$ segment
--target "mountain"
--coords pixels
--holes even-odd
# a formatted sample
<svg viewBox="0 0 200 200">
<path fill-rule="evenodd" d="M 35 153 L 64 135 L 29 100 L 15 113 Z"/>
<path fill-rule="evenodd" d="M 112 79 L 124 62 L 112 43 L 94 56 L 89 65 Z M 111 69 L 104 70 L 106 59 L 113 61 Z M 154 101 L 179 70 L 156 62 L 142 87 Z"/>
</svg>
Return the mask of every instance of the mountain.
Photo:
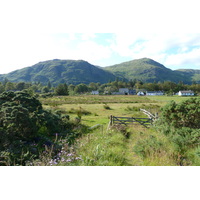
<svg viewBox="0 0 200 200">
<path fill-rule="evenodd" d="M 102 69 L 102 68 L 92 65 L 89 63 L 85 61 L 81 60 L 63 60 L 56 59 L 52 60 L 41 62 L 30 67 L 28 67 L 14 71 L 5 75 L 0 75 L 0 81 L 4 80 L 4 78 L 6 78 L 10 81 L 15 82 L 40 82 L 46 84 L 49 80 L 53 85 L 57 85 L 57 84 L 66 82 L 68 84 L 78 84 L 83 83 L 87 84 L 91 82 L 96 82 L 105 83 L 109 81 L 109 80 L 114 81 L 116 77 L 111 73 Z"/>
<path fill-rule="evenodd" d="M 172 81 L 174 82 L 185 81 L 183 82 L 188 83 L 192 80 L 179 71 L 174 71 L 165 67 L 165 66 L 151 59 L 147 58 L 143 58 L 141 59 L 136 59 L 131 61 L 125 62 L 111 66 L 105 67 L 105 70 L 112 72 L 114 75 L 119 77 L 129 79 L 127 80 L 134 79 L 138 79 L 144 82 Z"/>
<path fill-rule="evenodd" d="M 181 81 L 186 84 L 190 84 L 195 81 L 196 83 L 200 83 L 200 70 L 185 69 L 175 70 L 174 71 L 165 67 L 165 66 L 151 59 L 147 58 L 143 58 L 141 59 L 136 59 L 131 61 L 125 62 L 111 66 L 105 67 L 101 67 L 95 66 L 85 61 L 81 60 L 61 60 L 57 59 L 41 62 L 38 63 L 32 66 L 17 70 L 7 74 L 0 75 L 0 81 L 3 81 L 6 77 L 9 81 L 16 82 L 40 82 L 46 84 L 50 81 L 54 85 L 65 82 L 68 84 L 78 84 L 83 83 L 88 84 L 92 82 L 96 82 L 105 83 L 116 80 L 116 77 L 126 80 L 132 80 L 136 79 L 145 82 L 172 81 L 177 83 Z"/>
<path fill-rule="evenodd" d="M 186 78 L 184 79 L 188 79 L 192 82 L 200 83 L 200 70 L 188 69 L 178 69 L 180 70 L 175 70 L 184 77 Z"/>
</svg>

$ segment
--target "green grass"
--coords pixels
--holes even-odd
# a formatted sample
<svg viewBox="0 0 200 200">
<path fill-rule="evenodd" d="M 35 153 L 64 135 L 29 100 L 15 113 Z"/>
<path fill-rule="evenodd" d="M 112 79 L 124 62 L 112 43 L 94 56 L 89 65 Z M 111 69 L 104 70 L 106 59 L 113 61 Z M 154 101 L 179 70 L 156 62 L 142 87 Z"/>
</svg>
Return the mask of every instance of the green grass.
<svg viewBox="0 0 200 200">
<path fill-rule="evenodd" d="M 77 110 L 81 108 L 91 114 L 86 115 L 82 115 L 81 120 L 82 118 L 82 123 L 89 126 L 92 126 L 96 124 L 100 124 L 107 125 L 109 121 L 110 115 L 116 116 L 135 117 L 148 117 L 138 110 L 144 107 L 144 104 L 138 103 L 129 103 L 128 105 L 125 103 L 108 103 L 110 104 L 106 104 L 110 107 L 110 109 L 106 109 L 103 104 L 65 104 L 57 106 L 52 108 L 51 106 L 46 106 L 44 107 L 49 108 L 57 110 L 61 110 L 64 114 L 69 114 L 71 119 L 77 117 L 77 114 L 72 112 L 73 110 Z M 152 107 L 153 104 L 149 103 L 145 103 L 146 107 Z M 134 110 L 133 108 L 138 108 Z"/>
<path fill-rule="evenodd" d="M 174 156 L 175 155 L 175 151 L 173 146 L 169 141 L 167 137 L 163 135 L 158 132 L 153 128 L 147 129 L 141 126 L 136 126 L 138 127 L 130 127 L 129 131 L 131 132 L 129 140 L 129 144 L 128 148 L 129 154 L 128 158 L 129 162 L 132 165 L 147 166 L 175 166 L 177 165 L 177 161 Z"/>
<path fill-rule="evenodd" d="M 134 95 L 81 95 L 77 96 L 62 96 L 58 97 L 42 98 L 40 100 L 44 105 L 48 105 L 55 106 L 65 104 L 99 104 L 118 103 L 154 103 L 157 101 L 153 100 L 152 100 L 146 97 L 142 97 Z"/>
<path fill-rule="evenodd" d="M 56 97 L 41 99 L 41 100 L 45 108 L 55 110 L 60 110 L 64 114 L 69 114 L 71 119 L 77 117 L 77 113 L 71 111 L 79 110 L 80 108 L 84 110 L 89 112 L 91 114 L 85 115 L 83 114 L 81 118 L 83 124 L 90 126 L 97 124 L 101 124 L 106 125 L 108 124 L 110 115 L 116 116 L 139 117 L 147 117 L 138 110 L 141 108 L 148 107 L 152 107 L 157 104 L 155 100 L 150 100 L 149 98 L 145 97 L 118 95 L 114 96 L 110 95 L 103 96 L 99 95 L 99 96 L 90 95 L 86 96 L 85 94 L 81 96 Z M 135 110 L 132 108 L 136 108 Z"/>
<path fill-rule="evenodd" d="M 51 104 L 55 98 L 47 101 L 44 107 L 56 110 L 60 110 L 65 114 L 69 114 L 71 119 L 77 117 L 77 112 L 72 112 L 80 109 L 84 110 L 86 114 L 81 116 L 81 122 L 86 125 L 91 127 L 97 124 L 102 124 L 100 126 L 91 132 L 77 139 L 75 146 L 76 155 L 82 158 L 82 160 L 70 164 L 62 163 L 59 165 L 72 165 L 95 166 L 176 166 L 180 164 L 180 156 L 176 150 L 174 144 L 170 141 L 168 137 L 161 133 L 153 127 L 148 129 L 138 124 L 131 125 L 125 128 L 121 127 L 109 130 L 107 129 L 110 115 L 118 116 L 137 117 L 147 117 L 139 111 L 139 108 L 144 108 L 154 113 L 162 106 L 163 106 L 172 100 L 179 102 L 190 97 L 169 97 L 165 96 L 159 97 L 154 97 L 120 96 L 79 96 L 75 97 L 75 101 L 80 103 L 72 103 L 72 97 L 66 100 L 69 97 L 59 97 L 59 104 L 55 106 Z M 199 165 L 200 161 L 200 151 L 198 147 L 194 149 L 190 149 L 186 152 L 187 158 L 187 164 L 185 161 L 185 165 Z M 137 102 L 131 102 L 135 98 L 137 98 Z M 83 103 L 83 98 L 85 98 L 84 102 L 91 102 L 89 103 Z M 104 101 L 107 97 L 107 102 Z"/>
<path fill-rule="evenodd" d="M 188 97 L 174 96 L 148 96 L 148 97 L 151 101 L 155 101 L 164 105 L 165 104 L 173 100 L 178 103 L 180 102 L 188 99 L 192 97 Z M 195 98 L 197 98 L 196 96 Z"/>
<path fill-rule="evenodd" d="M 179 102 L 189 98 L 190 97 L 186 97 L 170 96 L 172 97 L 164 96 L 157 96 L 147 97 L 127 95 L 103 95 L 105 96 L 97 95 L 98 96 L 92 95 L 83 95 L 79 96 L 55 97 L 41 99 L 44 107 L 50 109 L 56 110 L 60 110 L 64 114 L 69 114 L 71 119 L 77 117 L 77 113 L 75 111 L 82 109 L 91 114 L 83 114 L 81 118 L 83 124 L 90 126 L 94 126 L 96 124 L 108 125 L 110 115 L 116 116 L 133 117 L 147 117 L 138 110 L 141 108 L 148 110 L 154 114 L 159 112 L 159 108 L 163 106 L 167 103 L 172 100 Z"/>
<path fill-rule="evenodd" d="M 125 136 L 121 133 L 115 130 L 106 132 L 106 131 L 102 129 L 99 129 L 94 132 L 90 134 L 79 139 L 77 143 L 77 153 L 83 160 L 80 165 L 89 166 L 125 166 L 130 165 L 127 161 L 127 155 L 126 157 L 127 149 L 127 140 Z"/>
</svg>

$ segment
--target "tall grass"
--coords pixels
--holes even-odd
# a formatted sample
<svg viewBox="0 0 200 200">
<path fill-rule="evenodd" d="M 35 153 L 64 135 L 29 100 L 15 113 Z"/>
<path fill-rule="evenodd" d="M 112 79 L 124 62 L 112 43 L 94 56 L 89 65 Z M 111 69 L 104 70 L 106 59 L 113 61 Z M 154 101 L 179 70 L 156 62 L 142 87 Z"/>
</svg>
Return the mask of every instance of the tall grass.
<svg viewBox="0 0 200 200">
<path fill-rule="evenodd" d="M 138 127 L 131 127 L 130 130 L 131 133 L 129 142 L 131 143 L 130 149 L 132 157 L 131 158 L 129 154 L 129 158 L 132 163 L 132 165 L 149 166 L 176 166 L 178 162 L 176 159 L 174 147 L 173 146 L 165 135 L 163 135 L 158 132 L 153 128 L 149 129 L 144 128 L 140 126 L 136 126 Z"/>
<path fill-rule="evenodd" d="M 108 132 L 106 132 L 102 130 L 96 130 L 96 131 L 88 135 L 81 138 L 77 144 L 77 153 L 81 155 L 81 157 L 83 160 L 81 164 L 85 166 L 120 166 L 129 165 L 126 158 L 127 140 L 125 136 L 120 132 L 115 130 L 112 130 Z"/>
</svg>

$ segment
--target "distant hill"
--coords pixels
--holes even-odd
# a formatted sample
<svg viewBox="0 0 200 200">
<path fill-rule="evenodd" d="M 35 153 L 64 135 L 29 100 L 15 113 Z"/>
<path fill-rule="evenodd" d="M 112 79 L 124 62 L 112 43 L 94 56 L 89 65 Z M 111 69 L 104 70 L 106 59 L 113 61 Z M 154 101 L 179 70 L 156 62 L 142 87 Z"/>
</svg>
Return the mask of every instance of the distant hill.
<svg viewBox="0 0 200 200">
<path fill-rule="evenodd" d="M 105 83 L 109 81 L 109 80 L 114 81 L 116 77 L 111 73 L 102 69 L 102 68 L 92 65 L 89 63 L 85 61 L 81 60 L 63 60 L 56 59 L 52 60 L 41 62 L 30 67 L 28 67 L 14 71 L 5 75 L 0 75 L 0 81 L 1 81 L 6 77 L 9 81 L 16 82 L 40 82 L 45 84 L 49 81 L 53 84 L 55 85 L 66 82 L 68 84 L 78 84 L 83 83 L 88 84 L 91 82 L 96 82 Z"/>
<path fill-rule="evenodd" d="M 106 70 L 111 72 L 115 75 L 119 77 L 123 77 L 130 80 L 131 79 L 137 79 L 141 80 L 145 82 L 164 81 L 171 81 L 176 82 L 183 81 L 187 83 L 191 82 L 190 78 L 186 77 L 185 74 L 181 73 L 178 71 L 174 71 L 165 67 L 165 66 L 151 59 L 147 58 L 144 58 L 140 59 L 136 59 L 131 61 L 125 62 L 111 66 L 105 67 Z"/>
<path fill-rule="evenodd" d="M 175 70 L 184 77 L 186 78 L 184 79 L 188 79 L 192 82 L 200 83 L 200 70 L 188 69 L 178 69 L 180 70 Z"/>
<path fill-rule="evenodd" d="M 35 65 L 11 72 L 11 73 L 0 75 L 0 81 L 3 81 L 6 77 L 9 81 L 16 82 L 40 82 L 46 85 L 50 81 L 54 85 L 65 82 L 68 84 L 78 84 L 83 83 L 88 84 L 92 82 L 107 83 L 107 82 L 116 80 L 117 77 L 121 79 L 128 80 L 132 80 L 136 79 L 145 82 L 171 81 L 177 83 L 181 81 L 186 84 L 190 84 L 195 81 L 196 83 L 200 83 L 200 70 L 185 69 L 175 70 L 174 71 L 165 67 L 165 66 L 151 59 L 147 58 L 143 58 L 141 59 L 136 59 L 131 61 L 125 62 L 111 66 L 105 67 L 101 67 L 95 66 L 85 61 L 81 60 L 62 60 L 56 59 L 37 63 Z"/>
</svg>

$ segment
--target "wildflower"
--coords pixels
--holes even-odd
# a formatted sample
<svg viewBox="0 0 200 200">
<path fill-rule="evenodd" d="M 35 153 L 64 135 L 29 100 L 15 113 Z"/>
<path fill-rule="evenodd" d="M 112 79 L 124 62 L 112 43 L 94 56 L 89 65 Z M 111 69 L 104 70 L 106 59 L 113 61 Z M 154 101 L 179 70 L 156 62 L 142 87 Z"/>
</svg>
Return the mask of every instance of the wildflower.
<svg viewBox="0 0 200 200">
<path fill-rule="evenodd" d="M 71 159 L 67 159 L 66 162 L 71 162 L 72 160 Z"/>
<path fill-rule="evenodd" d="M 53 165 L 53 161 L 52 159 L 49 163 L 51 166 Z"/>
<path fill-rule="evenodd" d="M 75 154 L 70 153 L 66 155 L 69 157 L 70 157 L 74 155 Z"/>
<path fill-rule="evenodd" d="M 84 160 L 82 158 L 78 157 L 76 157 L 75 160 Z"/>
</svg>

